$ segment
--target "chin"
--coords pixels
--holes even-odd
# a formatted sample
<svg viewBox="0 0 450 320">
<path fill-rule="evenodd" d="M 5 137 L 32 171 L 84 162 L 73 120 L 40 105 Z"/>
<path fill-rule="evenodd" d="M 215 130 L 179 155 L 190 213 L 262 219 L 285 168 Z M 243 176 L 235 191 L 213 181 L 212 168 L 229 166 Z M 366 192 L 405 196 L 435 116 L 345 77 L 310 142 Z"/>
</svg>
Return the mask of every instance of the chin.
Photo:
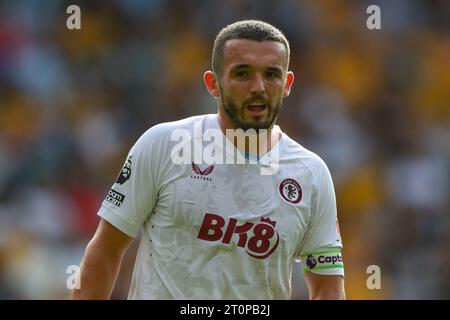
<svg viewBox="0 0 450 320">
<path fill-rule="evenodd" d="M 241 128 L 245 130 L 250 129 L 258 130 L 263 129 L 268 129 L 270 128 L 272 123 L 267 123 L 266 121 L 264 122 L 251 122 L 243 123 L 241 127 Z"/>
</svg>

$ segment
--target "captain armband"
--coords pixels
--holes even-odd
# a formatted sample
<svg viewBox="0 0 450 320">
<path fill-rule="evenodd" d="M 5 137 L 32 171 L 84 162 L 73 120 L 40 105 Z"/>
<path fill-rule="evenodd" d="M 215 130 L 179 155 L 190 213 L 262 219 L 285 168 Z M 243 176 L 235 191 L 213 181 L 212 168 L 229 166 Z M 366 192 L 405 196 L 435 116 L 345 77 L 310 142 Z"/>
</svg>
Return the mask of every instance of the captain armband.
<svg viewBox="0 0 450 320">
<path fill-rule="evenodd" d="M 315 252 L 308 254 L 302 256 L 302 262 L 304 267 L 302 271 L 306 272 L 324 270 L 334 271 L 343 270 L 344 266 L 341 251 L 338 247 L 334 249 L 324 250 Z"/>
</svg>

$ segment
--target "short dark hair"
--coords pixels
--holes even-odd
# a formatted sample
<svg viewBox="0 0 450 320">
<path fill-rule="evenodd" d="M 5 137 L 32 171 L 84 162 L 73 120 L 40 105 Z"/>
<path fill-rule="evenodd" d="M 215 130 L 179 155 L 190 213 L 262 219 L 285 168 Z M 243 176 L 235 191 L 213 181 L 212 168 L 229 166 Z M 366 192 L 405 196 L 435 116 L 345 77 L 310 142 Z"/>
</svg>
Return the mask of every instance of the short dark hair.
<svg viewBox="0 0 450 320">
<path fill-rule="evenodd" d="M 212 55 L 212 68 L 215 73 L 221 74 L 222 68 L 224 46 L 227 41 L 233 39 L 244 39 L 258 41 L 275 41 L 281 43 L 285 46 L 287 55 L 287 65 L 289 65 L 290 49 L 288 41 L 282 32 L 271 24 L 258 20 L 244 20 L 233 23 L 227 26 L 220 31 L 216 37 L 214 44 Z"/>
</svg>

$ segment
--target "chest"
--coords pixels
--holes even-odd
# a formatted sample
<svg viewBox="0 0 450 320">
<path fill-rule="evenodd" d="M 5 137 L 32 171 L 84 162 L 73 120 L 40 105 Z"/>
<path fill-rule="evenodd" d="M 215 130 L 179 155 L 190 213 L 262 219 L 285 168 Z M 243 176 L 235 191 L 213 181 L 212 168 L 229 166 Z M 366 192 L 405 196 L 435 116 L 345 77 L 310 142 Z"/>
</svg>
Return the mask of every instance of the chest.
<svg viewBox="0 0 450 320">
<path fill-rule="evenodd" d="M 274 248 L 280 246 L 294 247 L 303 237 L 309 221 L 311 200 L 311 185 L 306 174 L 302 175 L 302 171 L 288 166 L 280 166 L 279 172 L 274 175 L 261 175 L 257 165 L 181 165 L 172 173 L 171 177 L 162 185 L 156 208 L 157 213 L 151 220 L 161 228 L 171 229 L 173 234 L 183 234 L 186 241 L 201 240 L 222 245 L 240 246 L 256 256 L 265 256 Z"/>
</svg>

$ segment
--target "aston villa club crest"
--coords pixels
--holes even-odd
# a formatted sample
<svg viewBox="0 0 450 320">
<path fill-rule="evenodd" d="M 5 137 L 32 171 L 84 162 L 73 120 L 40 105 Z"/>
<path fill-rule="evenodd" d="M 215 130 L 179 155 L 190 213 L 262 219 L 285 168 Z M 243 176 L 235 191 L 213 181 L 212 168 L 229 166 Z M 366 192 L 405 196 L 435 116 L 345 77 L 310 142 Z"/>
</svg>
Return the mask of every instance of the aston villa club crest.
<svg viewBox="0 0 450 320">
<path fill-rule="evenodd" d="M 207 167 L 202 170 L 199 165 L 198 165 L 193 162 L 192 162 L 191 166 L 193 171 L 195 174 L 191 174 L 191 178 L 195 179 L 211 181 L 211 177 L 206 177 L 211 174 L 214 170 L 214 165 L 207 166 Z"/>
<path fill-rule="evenodd" d="M 289 178 L 284 180 L 280 183 L 279 190 L 281 197 L 286 201 L 291 204 L 295 204 L 299 203 L 302 197 L 302 190 L 300 185 L 296 180 Z"/>
</svg>

